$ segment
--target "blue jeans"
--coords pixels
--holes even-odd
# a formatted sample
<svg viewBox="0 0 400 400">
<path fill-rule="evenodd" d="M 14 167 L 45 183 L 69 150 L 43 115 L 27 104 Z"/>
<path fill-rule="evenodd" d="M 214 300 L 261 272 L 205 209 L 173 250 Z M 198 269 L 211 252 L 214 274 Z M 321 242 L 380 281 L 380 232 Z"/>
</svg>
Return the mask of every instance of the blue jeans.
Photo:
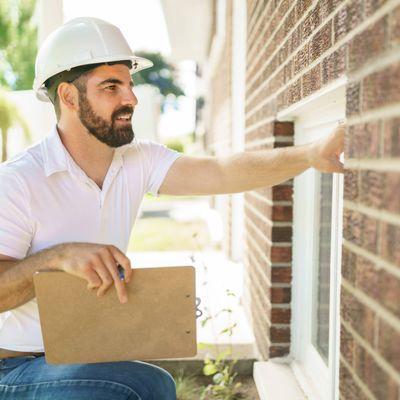
<svg viewBox="0 0 400 400">
<path fill-rule="evenodd" d="M 0 400 L 109 400 L 176 400 L 175 382 L 168 372 L 156 366 L 138 361 L 89 364 L 57 365 L 50 365 L 46 363 L 44 357 L 23 356 L 14 358 L 0 359 Z"/>
</svg>

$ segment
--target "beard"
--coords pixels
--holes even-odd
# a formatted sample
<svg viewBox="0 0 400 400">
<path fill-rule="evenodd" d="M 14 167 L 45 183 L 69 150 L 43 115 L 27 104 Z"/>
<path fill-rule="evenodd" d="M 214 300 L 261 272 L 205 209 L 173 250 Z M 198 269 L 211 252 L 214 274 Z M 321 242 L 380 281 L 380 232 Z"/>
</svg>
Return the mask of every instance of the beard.
<svg viewBox="0 0 400 400">
<path fill-rule="evenodd" d="M 116 126 L 116 120 L 118 116 L 128 113 L 133 114 L 133 108 L 129 106 L 125 106 L 115 110 L 111 116 L 111 122 L 108 121 L 97 115 L 91 106 L 85 94 L 79 91 L 79 111 L 78 115 L 81 122 L 88 132 L 94 136 L 100 141 L 111 147 L 116 148 L 132 142 L 134 138 L 134 134 L 131 123 L 124 126 Z"/>
</svg>

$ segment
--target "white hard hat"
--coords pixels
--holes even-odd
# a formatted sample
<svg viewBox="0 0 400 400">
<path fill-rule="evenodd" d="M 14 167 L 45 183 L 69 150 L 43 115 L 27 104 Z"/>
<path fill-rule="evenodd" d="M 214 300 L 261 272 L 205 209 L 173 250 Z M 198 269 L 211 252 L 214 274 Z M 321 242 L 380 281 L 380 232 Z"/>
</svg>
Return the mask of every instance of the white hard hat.
<svg viewBox="0 0 400 400">
<path fill-rule="evenodd" d="M 92 64 L 130 60 L 132 63 L 131 74 L 152 66 L 153 64 L 150 60 L 140 57 L 135 56 L 118 27 L 100 19 L 87 17 L 82 17 L 71 20 L 54 31 L 45 39 L 38 52 L 35 65 L 35 77 L 33 85 L 34 90 L 38 99 L 44 101 L 50 101 L 45 84 L 46 80 L 55 75 L 63 71 L 68 71 L 72 68 Z"/>
</svg>

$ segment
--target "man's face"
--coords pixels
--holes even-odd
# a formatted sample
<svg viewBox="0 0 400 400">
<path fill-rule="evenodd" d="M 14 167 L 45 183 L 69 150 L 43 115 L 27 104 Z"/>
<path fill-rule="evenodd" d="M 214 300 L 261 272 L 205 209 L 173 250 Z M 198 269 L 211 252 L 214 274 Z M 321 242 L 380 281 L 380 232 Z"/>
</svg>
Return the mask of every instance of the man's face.
<svg viewBox="0 0 400 400">
<path fill-rule="evenodd" d="M 92 135 L 102 142 L 114 148 L 130 143 L 134 137 L 134 133 L 132 129 L 131 117 L 138 102 L 136 97 L 132 91 L 133 85 L 128 67 L 121 64 L 99 66 L 89 73 L 86 79 L 86 90 L 78 82 L 77 86 L 79 91 L 79 111 L 78 115 L 81 122 Z"/>
</svg>

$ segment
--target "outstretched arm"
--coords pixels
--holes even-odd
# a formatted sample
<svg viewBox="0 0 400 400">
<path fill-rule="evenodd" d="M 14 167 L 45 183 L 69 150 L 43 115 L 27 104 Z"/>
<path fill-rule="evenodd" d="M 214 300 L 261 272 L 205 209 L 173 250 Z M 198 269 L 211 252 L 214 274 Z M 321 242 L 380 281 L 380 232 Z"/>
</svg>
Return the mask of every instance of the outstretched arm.
<svg viewBox="0 0 400 400">
<path fill-rule="evenodd" d="M 334 130 L 330 135 L 310 144 L 269 150 L 241 152 L 228 157 L 199 157 L 183 156 L 176 160 L 170 169 L 159 191 L 160 194 L 181 195 L 201 195 L 234 193 L 257 189 L 263 187 L 273 186 L 299 175 L 307 169 L 313 167 L 325 173 L 343 172 L 343 166 L 339 159 L 343 146 L 345 128 L 342 124 Z"/>
</svg>

